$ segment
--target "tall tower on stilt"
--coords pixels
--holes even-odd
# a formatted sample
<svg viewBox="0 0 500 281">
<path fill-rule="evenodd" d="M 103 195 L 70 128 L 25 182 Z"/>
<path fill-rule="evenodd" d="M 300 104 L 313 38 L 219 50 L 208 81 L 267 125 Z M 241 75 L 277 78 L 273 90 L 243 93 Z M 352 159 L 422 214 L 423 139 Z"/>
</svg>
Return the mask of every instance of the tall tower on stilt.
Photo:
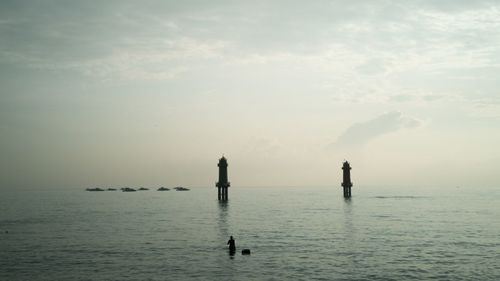
<svg viewBox="0 0 500 281">
<path fill-rule="evenodd" d="M 217 183 L 216 182 L 216 186 L 218 190 L 218 200 L 220 200 L 224 201 L 228 200 L 228 186 L 229 188 L 230 184 L 228 181 L 227 166 L 228 166 L 226 158 L 223 156 L 219 161 L 218 165 L 219 169 L 219 179 Z"/>
<path fill-rule="evenodd" d="M 350 198 L 351 196 L 351 189 L 352 185 L 353 185 L 351 181 L 350 172 L 351 168 L 349 162 L 345 161 L 343 164 L 342 168 L 343 172 L 343 180 L 342 184 L 344 197 L 346 198 Z"/>
</svg>

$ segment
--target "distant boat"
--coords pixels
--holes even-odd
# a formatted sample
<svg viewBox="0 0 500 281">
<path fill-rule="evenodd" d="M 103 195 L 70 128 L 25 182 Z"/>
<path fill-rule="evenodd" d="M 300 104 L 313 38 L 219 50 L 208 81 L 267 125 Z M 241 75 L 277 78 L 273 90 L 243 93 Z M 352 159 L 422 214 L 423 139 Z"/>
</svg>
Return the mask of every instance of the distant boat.
<svg viewBox="0 0 500 281">
<path fill-rule="evenodd" d="M 137 190 L 132 188 L 126 187 L 120 189 L 124 192 L 134 192 Z"/>
<path fill-rule="evenodd" d="M 104 189 L 98 188 L 87 188 L 86 191 L 104 191 Z"/>
<path fill-rule="evenodd" d="M 173 188 L 177 191 L 189 191 L 190 189 L 183 187 L 175 187 Z"/>
<path fill-rule="evenodd" d="M 150 189 L 142 187 L 137 190 L 141 191 L 146 191 Z"/>
<path fill-rule="evenodd" d="M 170 189 L 165 187 L 161 187 L 156 190 L 158 191 L 169 191 Z"/>
<path fill-rule="evenodd" d="M 115 191 L 118 189 L 114 188 L 109 188 L 106 190 L 111 191 Z"/>
</svg>

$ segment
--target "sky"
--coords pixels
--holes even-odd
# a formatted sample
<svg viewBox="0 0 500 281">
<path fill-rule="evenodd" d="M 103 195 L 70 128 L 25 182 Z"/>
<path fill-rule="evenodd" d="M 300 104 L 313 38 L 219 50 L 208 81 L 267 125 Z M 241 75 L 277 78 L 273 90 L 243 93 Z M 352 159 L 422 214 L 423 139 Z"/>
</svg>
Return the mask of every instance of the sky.
<svg viewBox="0 0 500 281">
<path fill-rule="evenodd" d="M 18 1 L 2 0 L 0 6 L 0 188 L 69 188 L 137 186 L 188 186 L 215 187 L 218 160 L 223 154 L 228 160 L 231 186 L 331 186 L 340 188 L 342 161 L 351 162 L 353 186 L 397 186 L 403 188 L 462 186 L 500 186 L 500 2 L 459 0 L 371 1 L 293 1 Z"/>
</svg>

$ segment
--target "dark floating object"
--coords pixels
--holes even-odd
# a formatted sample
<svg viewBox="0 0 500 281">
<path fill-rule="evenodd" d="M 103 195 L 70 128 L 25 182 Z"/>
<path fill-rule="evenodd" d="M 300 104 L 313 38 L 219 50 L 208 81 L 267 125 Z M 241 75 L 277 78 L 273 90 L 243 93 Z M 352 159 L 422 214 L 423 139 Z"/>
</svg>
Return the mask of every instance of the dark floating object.
<svg viewBox="0 0 500 281">
<path fill-rule="evenodd" d="M 250 249 L 243 249 L 242 251 L 242 255 L 250 255 L 251 253 Z"/>
<path fill-rule="evenodd" d="M 151 189 L 143 187 L 137 188 L 124 187 L 119 189 L 123 192 L 128 192 L 143 191 L 147 191 Z M 118 189 L 116 188 L 109 188 L 105 189 L 99 188 L 87 188 L 84 190 L 89 191 L 117 191 Z M 188 191 L 191 189 L 180 186 L 172 188 L 175 189 L 177 191 Z M 163 186 L 159 188 L 158 187 L 157 191 L 168 191 L 172 189 L 165 187 L 163 187 Z"/>
<path fill-rule="evenodd" d="M 87 188 L 86 191 L 104 191 L 104 189 L 98 188 Z"/>
</svg>

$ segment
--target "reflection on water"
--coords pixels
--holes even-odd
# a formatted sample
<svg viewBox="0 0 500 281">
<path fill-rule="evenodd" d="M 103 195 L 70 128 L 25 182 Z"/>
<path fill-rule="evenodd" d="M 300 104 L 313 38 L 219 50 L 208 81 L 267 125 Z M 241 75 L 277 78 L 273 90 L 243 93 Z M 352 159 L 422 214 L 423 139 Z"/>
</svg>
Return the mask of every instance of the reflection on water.
<svg viewBox="0 0 500 281">
<path fill-rule="evenodd" d="M 357 243 L 357 239 L 355 214 L 355 208 L 353 200 L 350 198 L 344 198 L 342 204 L 344 215 L 344 239 L 341 252 L 344 259 L 344 269 L 349 275 L 354 273 L 358 265 L 357 264 L 357 258 L 358 254 L 356 250 L 358 249 Z"/>
<path fill-rule="evenodd" d="M 218 227 L 220 234 L 221 237 L 229 237 L 228 218 L 229 209 L 229 205 L 228 201 L 217 201 L 218 207 Z"/>
<path fill-rule="evenodd" d="M 229 202 L 227 201 L 217 201 L 218 207 L 218 230 L 221 241 L 227 241 L 232 234 L 229 233 L 229 224 L 228 219 L 229 215 Z M 234 250 L 230 250 L 227 246 L 227 242 L 224 244 L 229 254 L 230 259 L 234 259 L 234 256 L 236 251 Z"/>
<path fill-rule="evenodd" d="M 351 198 L 344 198 L 343 206 L 344 216 L 344 226 L 346 231 L 344 232 L 350 234 L 345 238 L 348 239 L 352 238 L 354 234 L 353 219 L 354 206 Z"/>
</svg>

